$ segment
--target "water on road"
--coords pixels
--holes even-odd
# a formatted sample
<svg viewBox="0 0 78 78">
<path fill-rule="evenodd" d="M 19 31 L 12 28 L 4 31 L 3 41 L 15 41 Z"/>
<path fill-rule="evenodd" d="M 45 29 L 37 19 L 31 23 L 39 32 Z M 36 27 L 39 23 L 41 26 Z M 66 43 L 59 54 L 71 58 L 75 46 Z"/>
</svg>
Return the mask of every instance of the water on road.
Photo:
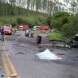
<svg viewBox="0 0 78 78">
<path fill-rule="evenodd" d="M 51 51 L 52 51 L 59 56 L 63 58 L 62 60 L 58 61 L 46 61 L 37 59 L 34 55 L 37 53 L 39 53 L 39 48 L 35 46 L 34 45 L 33 43 L 32 45 L 25 42 L 28 42 L 24 40 L 26 39 L 22 37 L 20 37 L 21 42 L 22 41 L 21 43 L 18 39 L 13 41 L 5 41 L 5 45 L 7 49 L 8 53 L 11 57 L 11 61 L 12 60 L 14 65 L 15 65 L 17 72 L 20 74 L 21 78 L 78 78 L 78 49 L 73 49 L 59 48 L 61 49 L 55 48 L 56 49 L 52 48 L 51 47 Z"/>
</svg>

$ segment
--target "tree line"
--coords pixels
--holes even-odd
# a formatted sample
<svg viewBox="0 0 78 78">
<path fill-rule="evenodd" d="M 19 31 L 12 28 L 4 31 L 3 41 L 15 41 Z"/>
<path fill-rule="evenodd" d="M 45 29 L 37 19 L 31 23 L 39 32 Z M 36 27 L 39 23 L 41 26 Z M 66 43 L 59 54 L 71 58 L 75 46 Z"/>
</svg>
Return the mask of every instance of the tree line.
<svg viewBox="0 0 78 78">
<path fill-rule="evenodd" d="M 6 2 L 6 0 L 0 0 L 0 13 L 1 11 L 0 15 L 7 15 L 7 14 L 11 15 L 15 14 L 13 15 L 23 14 L 28 10 L 34 11 L 39 12 L 50 14 L 56 10 L 54 10 L 55 4 L 53 1 L 45 0 L 9 0 L 9 2 Z M 27 10 L 25 10 L 26 8 Z"/>
<path fill-rule="evenodd" d="M 9 0 L 9 2 L 8 2 L 5 0 L 0 0 L 0 8 L 1 10 L 0 11 L 3 16 L 4 14 L 7 15 L 8 14 L 12 15 L 15 14 L 13 15 L 25 14 L 26 11 L 31 10 L 33 13 L 33 11 L 45 13 L 49 15 L 52 15 L 56 13 L 57 12 L 61 11 L 62 10 L 57 8 L 59 7 L 57 6 L 58 4 L 60 9 L 60 3 L 56 0 L 52 1 L 54 0 Z M 73 1 L 70 1 L 71 3 L 70 2 L 72 12 L 75 13 L 75 9 L 77 8 L 78 0 L 77 2 Z M 66 3 L 69 3 L 69 1 L 70 0 L 67 0 Z"/>
<path fill-rule="evenodd" d="M 24 8 L 13 6 L 7 3 L 4 3 L 0 2 L 0 16 L 4 16 L 17 15 L 25 15 L 26 11 Z"/>
</svg>

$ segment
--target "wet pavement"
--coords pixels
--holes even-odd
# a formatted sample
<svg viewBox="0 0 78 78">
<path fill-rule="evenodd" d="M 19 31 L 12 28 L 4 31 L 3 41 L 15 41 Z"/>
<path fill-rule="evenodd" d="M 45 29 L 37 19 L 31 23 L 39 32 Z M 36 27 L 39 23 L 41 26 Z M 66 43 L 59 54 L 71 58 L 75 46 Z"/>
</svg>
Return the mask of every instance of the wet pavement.
<svg viewBox="0 0 78 78">
<path fill-rule="evenodd" d="M 6 78 L 4 72 L 2 68 L 0 68 L 0 78 Z"/>
<path fill-rule="evenodd" d="M 5 41 L 5 45 L 7 49 L 8 54 L 10 55 L 11 59 L 13 62 L 17 70 L 21 77 L 22 78 L 78 78 L 78 49 L 72 48 L 73 49 L 63 48 L 50 48 L 50 50 L 59 56 L 63 58 L 62 60 L 58 61 L 50 61 L 40 60 L 35 57 L 35 54 L 40 52 L 40 49 L 42 48 L 38 48 L 36 45 L 35 47 L 33 43 L 32 46 L 29 42 L 29 45 L 26 39 L 25 41 L 25 37 L 21 36 L 23 37 L 19 36 L 20 37 L 15 40 L 7 41 Z"/>
<path fill-rule="evenodd" d="M 0 78 L 6 78 L 4 68 L 3 67 L 2 56 L 1 56 L 3 51 L 2 46 L 3 46 L 3 42 L 1 40 L 0 42 Z"/>
</svg>

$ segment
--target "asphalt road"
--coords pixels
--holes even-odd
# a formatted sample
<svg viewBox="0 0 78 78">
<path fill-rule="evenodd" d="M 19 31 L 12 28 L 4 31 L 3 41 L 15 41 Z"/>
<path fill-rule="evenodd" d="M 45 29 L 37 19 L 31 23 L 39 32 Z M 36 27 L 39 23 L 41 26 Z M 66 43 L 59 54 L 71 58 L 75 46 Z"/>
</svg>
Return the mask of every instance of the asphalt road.
<svg viewBox="0 0 78 78">
<path fill-rule="evenodd" d="M 3 48 L 3 44 L 1 40 L 0 42 L 0 78 L 5 78 L 5 73 L 3 68 L 2 55 L 1 55 L 3 50 L 2 46 Z"/>
<path fill-rule="evenodd" d="M 5 40 L 5 45 L 7 49 L 8 54 L 10 55 L 11 59 L 12 60 L 14 65 L 15 65 L 17 72 L 20 74 L 21 78 L 78 78 L 78 49 L 72 49 L 60 48 L 61 49 L 54 48 L 56 49 L 52 48 L 51 49 L 52 51 L 57 54 L 61 57 L 63 58 L 63 60 L 57 61 L 50 61 L 38 60 L 35 56 L 35 54 L 39 52 L 39 48 L 35 46 L 34 46 L 33 42 L 32 45 L 26 40 L 25 39 L 24 35 L 18 35 L 18 37 L 16 36 L 13 37 L 17 39 L 16 40 L 6 41 Z"/>
</svg>

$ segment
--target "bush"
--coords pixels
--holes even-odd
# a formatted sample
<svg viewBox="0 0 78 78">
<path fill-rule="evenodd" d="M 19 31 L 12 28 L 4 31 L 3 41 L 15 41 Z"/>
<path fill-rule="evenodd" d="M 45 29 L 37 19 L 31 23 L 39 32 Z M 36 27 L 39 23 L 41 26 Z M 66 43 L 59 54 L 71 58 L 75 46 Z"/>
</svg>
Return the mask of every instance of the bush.
<svg viewBox="0 0 78 78">
<path fill-rule="evenodd" d="M 59 12 L 57 13 L 52 17 L 51 21 L 53 28 L 55 28 L 60 31 L 61 31 L 62 26 L 70 21 L 68 19 L 70 15 L 68 13 L 64 12 Z"/>
<path fill-rule="evenodd" d="M 61 32 L 57 32 L 55 31 L 48 34 L 48 39 L 51 40 L 64 40 L 64 37 L 62 33 Z"/>
<path fill-rule="evenodd" d="M 64 34 L 64 36 L 66 39 L 70 39 L 72 37 L 76 34 L 78 33 L 78 14 L 74 15 L 69 15 L 68 13 L 64 12 L 59 12 L 57 13 L 53 16 L 51 20 L 52 26 L 55 30 L 56 29 Z"/>
<path fill-rule="evenodd" d="M 70 38 L 71 38 L 76 34 L 78 33 L 78 20 L 77 16 L 70 16 L 69 18 L 69 22 L 63 25 L 61 29 L 63 30 L 60 30 L 64 33 L 65 37 Z"/>
<path fill-rule="evenodd" d="M 25 20 L 21 18 L 17 18 L 16 20 L 17 24 L 22 24 L 27 22 Z"/>
</svg>

